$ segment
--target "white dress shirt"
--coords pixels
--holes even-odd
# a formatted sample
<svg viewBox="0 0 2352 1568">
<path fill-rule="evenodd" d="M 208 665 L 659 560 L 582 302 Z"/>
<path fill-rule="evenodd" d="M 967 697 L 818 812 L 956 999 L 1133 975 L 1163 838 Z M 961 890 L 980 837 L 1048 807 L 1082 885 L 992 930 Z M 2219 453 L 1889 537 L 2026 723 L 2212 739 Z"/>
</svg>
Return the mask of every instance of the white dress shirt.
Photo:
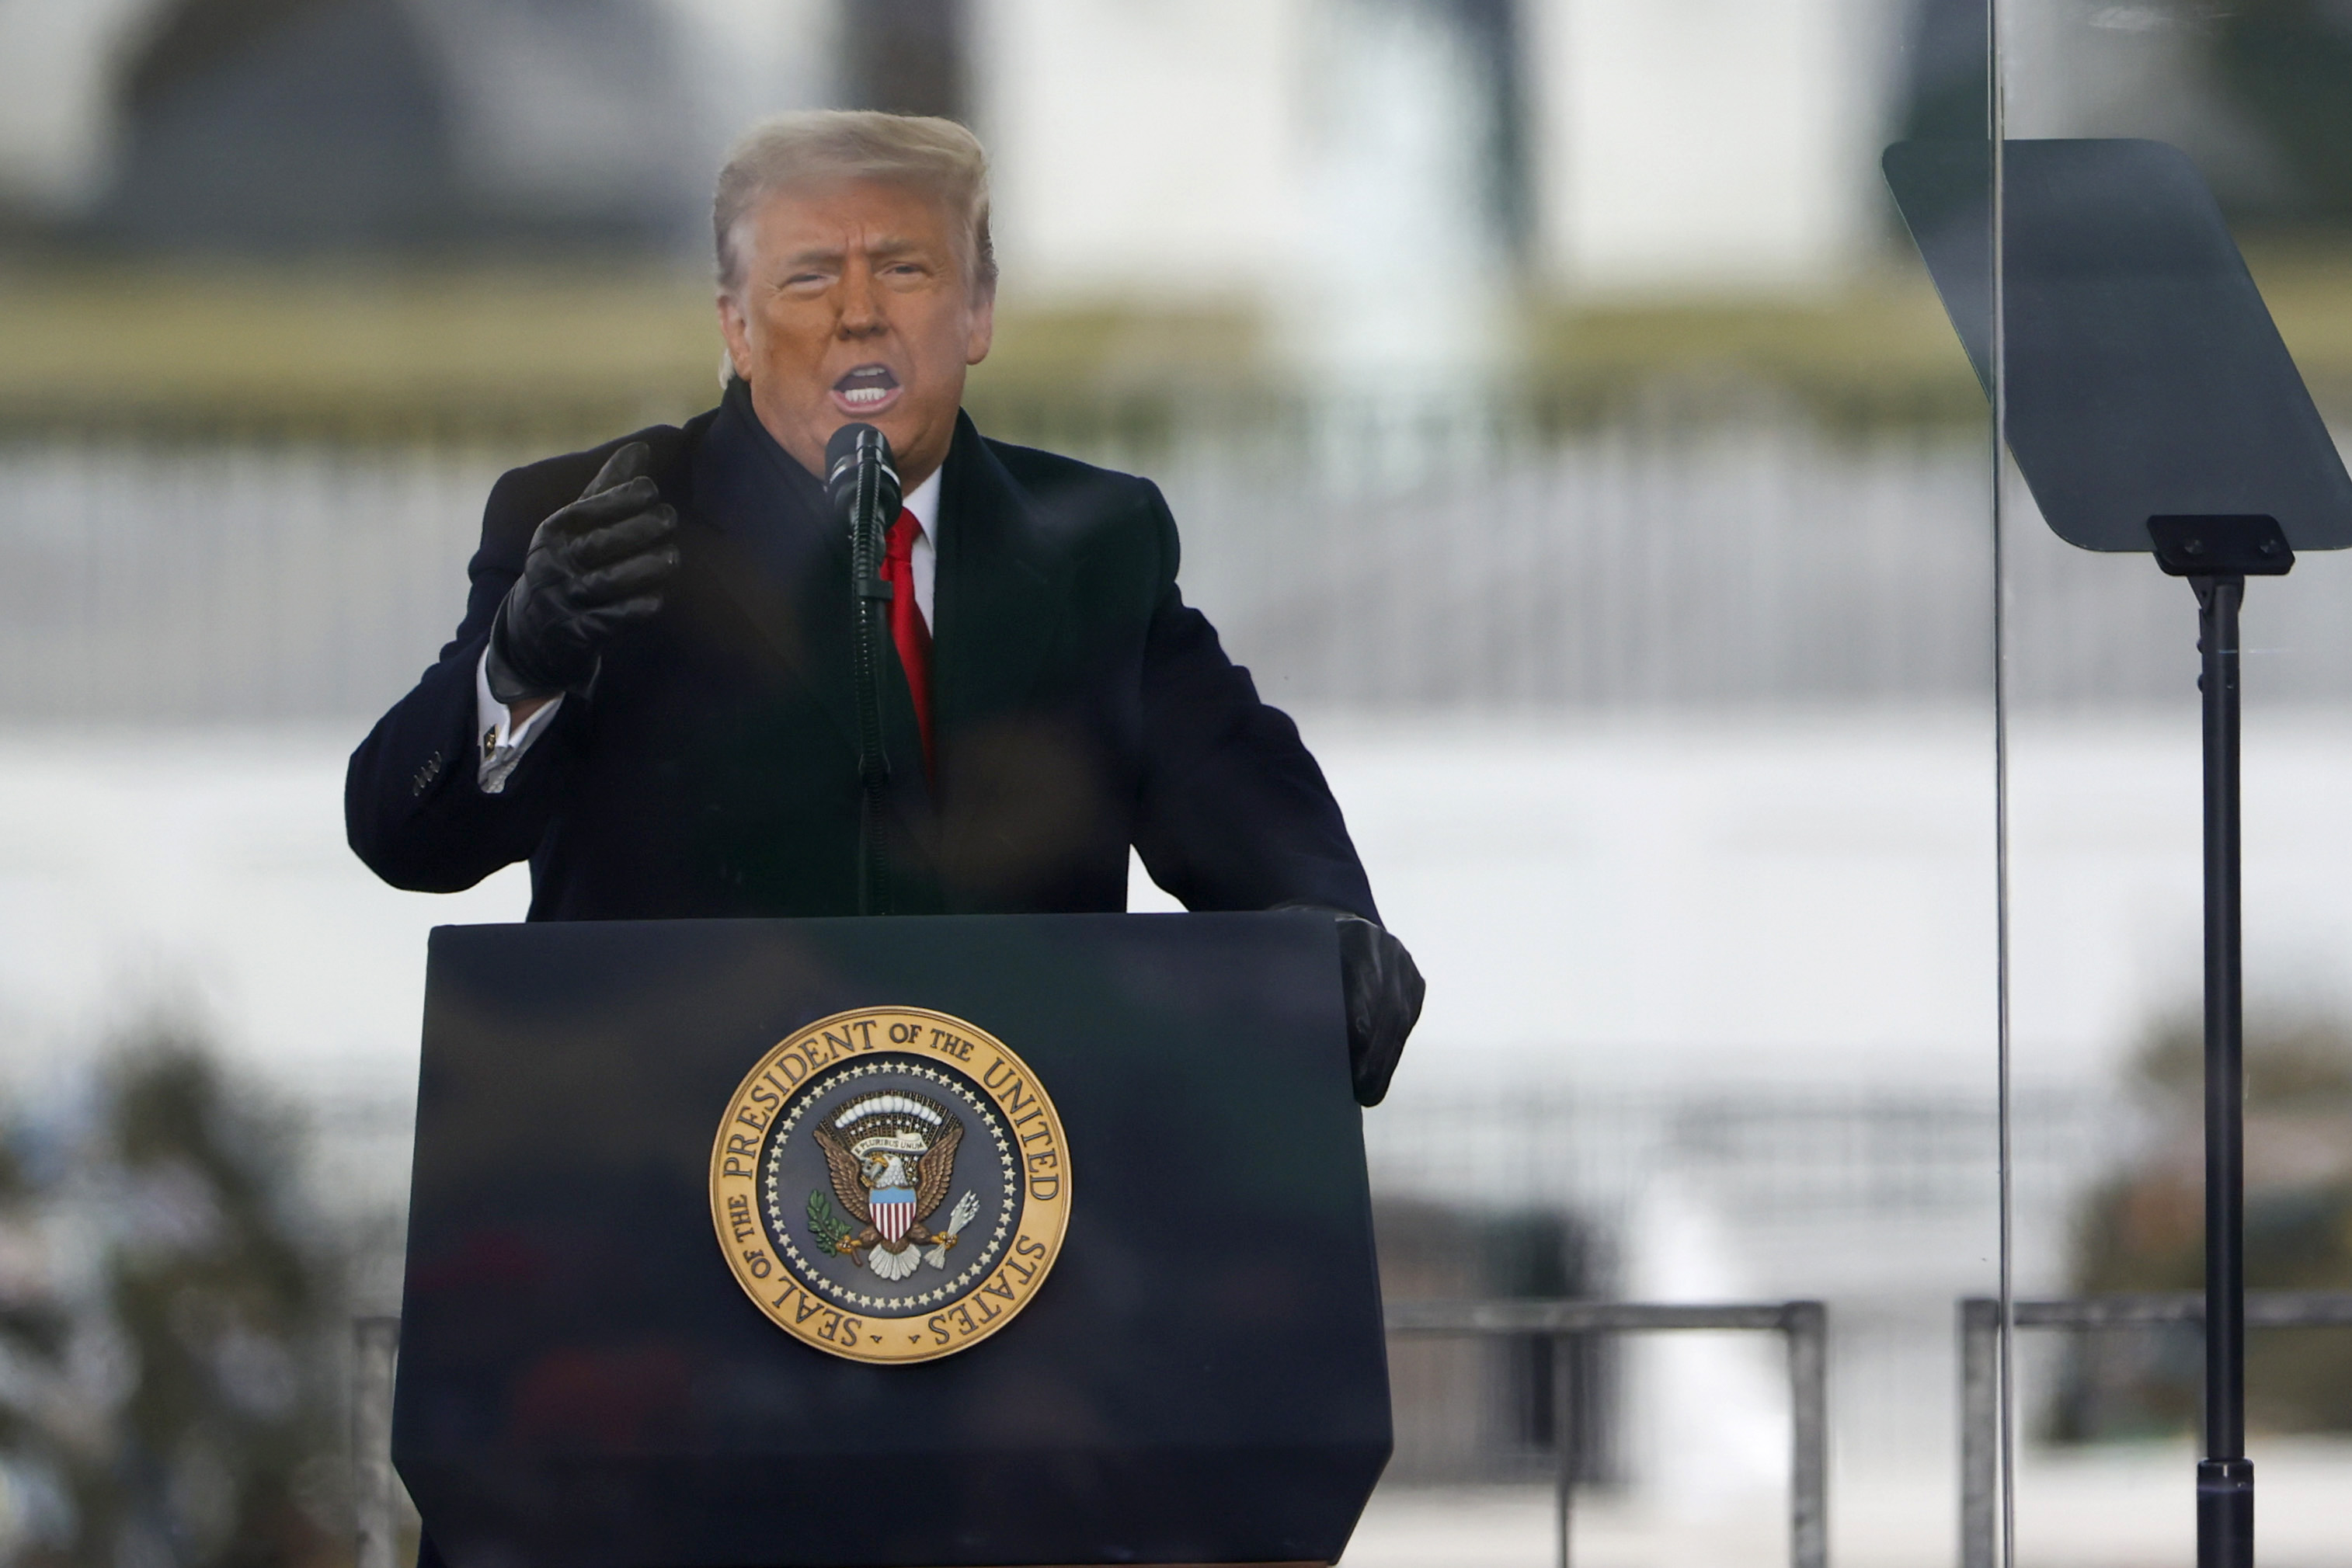
<svg viewBox="0 0 2352 1568">
<path fill-rule="evenodd" d="M 564 700 L 561 695 L 541 706 L 519 725 L 513 722 L 509 708 L 492 696 L 487 674 L 487 649 L 477 667 L 477 729 L 480 737 L 478 779 L 484 793 L 502 793 L 509 777 L 537 737 L 543 732 Z M 910 565 L 916 601 L 927 628 L 934 623 L 938 514 L 943 471 L 936 471 L 902 501 L 903 507 L 913 514 L 919 528 L 910 551 Z"/>
</svg>

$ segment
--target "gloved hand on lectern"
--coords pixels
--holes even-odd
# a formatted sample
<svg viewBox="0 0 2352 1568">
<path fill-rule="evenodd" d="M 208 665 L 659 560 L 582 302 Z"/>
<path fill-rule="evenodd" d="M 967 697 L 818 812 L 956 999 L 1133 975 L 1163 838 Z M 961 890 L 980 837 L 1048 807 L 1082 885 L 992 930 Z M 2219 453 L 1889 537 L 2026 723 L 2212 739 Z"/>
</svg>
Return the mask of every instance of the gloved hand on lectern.
<svg viewBox="0 0 2352 1568">
<path fill-rule="evenodd" d="M 581 497 L 540 522 L 532 536 L 522 571 L 502 603 L 493 625 L 485 668 L 492 695 L 503 704 L 583 690 L 596 674 L 604 645 L 619 627 L 652 616 L 662 605 L 660 591 L 677 568 L 677 515 L 645 472 L 652 454 L 645 442 L 632 442 L 614 453 Z"/>
<path fill-rule="evenodd" d="M 1378 924 L 1347 911 L 1308 904 L 1287 904 L 1276 907 L 1312 909 L 1334 917 L 1339 936 L 1343 1005 L 1347 1022 L 1353 1090 L 1359 1104 L 1368 1108 L 1379 1104 L 1385 1095 L 1407 1039 L 1419 1016 L 1425 995 L 1425 983 L 1405 946 Z"/>
</svg>

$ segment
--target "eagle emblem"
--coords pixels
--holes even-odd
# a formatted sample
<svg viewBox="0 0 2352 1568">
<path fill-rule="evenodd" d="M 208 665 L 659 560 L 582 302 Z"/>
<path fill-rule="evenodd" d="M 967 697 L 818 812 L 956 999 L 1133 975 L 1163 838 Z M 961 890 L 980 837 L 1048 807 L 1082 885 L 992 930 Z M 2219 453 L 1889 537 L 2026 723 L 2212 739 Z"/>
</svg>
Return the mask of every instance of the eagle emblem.
<svg viewBox="0 0 2352 1568">
<path fill-rule="evenodd" d="M 938 1101 L 916 1092 L 890 1091 L 850 1099 L 811 1129 L 824 1154 L 833 1197 L 850 1223 L 834 1218 L 822 1189 L 810 1193 L 809 1225 L 821 1249 L 864 1264 L 883 1280 L 897 1281 L 913 1274 L 925 1263 L 940 1270 L 978 1208 L 977 1196 L 967 1191 L 938 1231 L 928 1226 L 950 1191 L 964 1124 Z"/>
<path fill-rule="evenodd" d="M 786 1334 L 817 1352 L 875 1364 L 913 1364 L 959 1353 L 994 1335 L 1025 1308 L 1050 1272 L 1066 1231 L 1071 1176 L 1063 1125 L 1045 1088 L 1018 1054 L 972 1022 L 934 1009 L 876 1005 L 807 1022 L 758 1058 L 728 1102 L 713 1141 L 710 1169 L 711 1218 L 726 1266 L 760 1312 Z"/>
</svg>

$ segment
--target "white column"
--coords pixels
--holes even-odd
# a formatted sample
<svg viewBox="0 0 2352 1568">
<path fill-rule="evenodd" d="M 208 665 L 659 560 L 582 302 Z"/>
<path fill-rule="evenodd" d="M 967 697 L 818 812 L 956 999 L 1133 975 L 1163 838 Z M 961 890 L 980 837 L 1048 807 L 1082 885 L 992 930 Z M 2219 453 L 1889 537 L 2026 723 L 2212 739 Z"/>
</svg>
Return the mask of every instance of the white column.
<svg viewBox="0 0 2352 1568">
<path fill-rule="evenodd" d="M 993 160 L 996 226 L 1005 298 L 1123 300 L 1141 296 L 1198 302 L 1258 299 L 1296 264 L 1301 231 L 1302 131 L 1297 94 L 1310 68 L 1304 56 L 1307 0 L 972 0 L 971 37 L 974 120 Z"/>
<path fill-rule="evenodd" d="M 142 41 L 165 0 L 0 0 L 0 203 L 51 216 L 75 214 L 102 194 L 112 168 L 121 131 L 115 91 L 128 57 Z"/>
<path fill-rule="evenodd" d="M 1339 383 L 1417 392 L 1491 367 L 1503 341 L 1502 313 L 1517 282 L 1495 208 L 1490 153 L 1496 124 L 1496 86 L 1449 7 L 1424 0 L 1328 0 L 1320 8 L 1316 74 L 1304 95 L 1311 128 L 1307 258 L 1280 295 L 1285 345 L 1295 363 Z"/>
<path fill-rule="evenodd" d="M 1904 15 L 1894 0 L 1530 0 L 1527 14 L 1537 204 L 1545 265 L 1553 280 L 1581 295 L 1815 292 L 1835 287 L 1871 245 L 1880 200 L 1875 166 Z"/>
<path fill-rule="evenodd" d="M 686 78 L 694 91 L 699 147 L 711 158 L 710 174 L 715 175 L 722 151 L 755 120 L 790 110 L 816 107 L 831 100 L 838 88 L 838 0 L 658 0 L 678 21 Z"/>
</svg>

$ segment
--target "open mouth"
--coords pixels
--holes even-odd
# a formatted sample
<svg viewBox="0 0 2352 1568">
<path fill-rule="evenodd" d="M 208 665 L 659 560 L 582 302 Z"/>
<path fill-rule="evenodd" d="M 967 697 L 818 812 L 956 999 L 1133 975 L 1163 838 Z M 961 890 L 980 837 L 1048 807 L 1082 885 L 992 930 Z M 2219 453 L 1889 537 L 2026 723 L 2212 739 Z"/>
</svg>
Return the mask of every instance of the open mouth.
<svg viewBox="0 0 2352 1568">
<path fill-rule="evenodd" d="M 841 410 L 853 414 L 871 414 L 880 412 L 896 402 L 902 389 L 895 374 L 886 365 L 869 364 L 857 367 L 840 377 L 831 389 L 834 401 Z"/>
</svg>

